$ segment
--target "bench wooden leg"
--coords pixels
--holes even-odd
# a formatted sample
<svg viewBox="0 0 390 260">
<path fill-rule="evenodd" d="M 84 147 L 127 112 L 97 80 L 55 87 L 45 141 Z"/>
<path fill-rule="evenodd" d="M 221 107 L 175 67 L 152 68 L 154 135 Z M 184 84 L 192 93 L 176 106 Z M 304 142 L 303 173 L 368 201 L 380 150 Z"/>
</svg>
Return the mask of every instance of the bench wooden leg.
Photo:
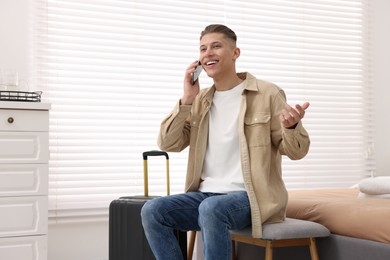
<svg viewBox="0 0 390 260">
<path fill-rule="evenodd" d="M 234 240 L 232 240 L 232 255 L 231 259 L 234 260 L 236 260 L 236 244 Z"/>
<path fill-rule="evenodd" d="M 266 241 L 265 252 L 265 260 L 272 260 L 273 256 L 273 254 L 272 241 Z"/>
<path fill-rule="evenodd" d="M 187 256 L 187 260 L 192 260 L 193 256 L 194 247 L 196 235 L 196 231 L 190 231 L 190 235 L 188 247 Z"/>
<path fill-rule="evenodd" d="M 315 238 L 310 238 L 310 246 L 309 244 L 310 249 L 311 259 L 314 260 L 319 260 L 318 253 L 317 249 L 316 242 Z"/>
</svg>

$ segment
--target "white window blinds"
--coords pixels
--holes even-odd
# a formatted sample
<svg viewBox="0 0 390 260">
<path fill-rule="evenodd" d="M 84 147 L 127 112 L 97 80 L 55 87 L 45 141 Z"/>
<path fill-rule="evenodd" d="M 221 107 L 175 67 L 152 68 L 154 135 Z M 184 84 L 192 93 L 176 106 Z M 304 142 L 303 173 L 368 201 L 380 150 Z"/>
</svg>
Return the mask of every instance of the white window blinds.
<svg viewBox="0 0 390 260">
<path fill-rule="evenodd" d="M 35 89 L 43 91 L 43 101 L 53 104 L 50 114 L 50 179 L 49 204 L 51 216 L 70 216 L 107 215 L 109 202 L 119 196 L 143 194 L 143 173 L 142 151 L 157 149 L 156 141 L 160 123 L 181 96 L 184 71 L 189 64 L 198 58 L 199 33 L 209 23 L 224 23 L 237 33 L 241 55 L 237 63 L 237 71 L 248 71 L 259 78 L 274 82 L 284 89 L 291 104 L 310 101 L 311 105 L 306 114 L 304 124 L 311 136 L 312 144 L 308 157 L 299 161 L 291 161 L 285 158 L 283 164 L 285 181 L 288 188 L 346 187 L 355 183 L 373 169 L 372 154 L 372 102 L 370 85 L 368 5 L 364 0 L 279 1 L 251 0 L 200 1 L 156 0 L 129 1 L 111 0 L 34 0 L 33 59 L 33 84 Z M 170 153 L 172 193 L 183 191 L 187 151 L 178 154 Z M 150 158 L 150 194 L 164 194 L 165 184 L 164 178 L 165 159 Z M 203 73 L 200 78 L 201 86 L 206 87 L 213 83 Z"/>
</svg>

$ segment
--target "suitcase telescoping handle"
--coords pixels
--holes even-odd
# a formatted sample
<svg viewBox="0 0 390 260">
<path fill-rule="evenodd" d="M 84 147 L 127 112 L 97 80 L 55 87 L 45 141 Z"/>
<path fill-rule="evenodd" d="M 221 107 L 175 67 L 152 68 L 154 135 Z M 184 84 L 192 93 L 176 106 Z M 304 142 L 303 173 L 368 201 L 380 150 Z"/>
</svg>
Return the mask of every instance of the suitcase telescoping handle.
<svg viewBox="0 0 390 260">
<path fill-rule="evenodd" d="M 170 185 L 169 166 L 169 157 L 167 152 L 155 150 L 151 150 L 153 151 L 149 151 L 143 152 L 144 168 L 144 196 L 149 196 L 148 191 L 148 162 L 147 160 L 148 156 L 165 156 L 166 158 L 166 173 L 167 191 L 167 195 L 170 195 Z"/>
</svg>

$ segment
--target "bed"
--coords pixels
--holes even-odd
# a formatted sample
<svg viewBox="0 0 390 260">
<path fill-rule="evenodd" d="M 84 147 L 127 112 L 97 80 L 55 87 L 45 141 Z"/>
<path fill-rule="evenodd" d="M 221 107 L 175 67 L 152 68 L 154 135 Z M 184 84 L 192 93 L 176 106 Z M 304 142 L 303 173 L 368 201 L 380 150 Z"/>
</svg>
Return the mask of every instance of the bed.
<svg viewBox="0 0 390 260">
<path fill-rule="evenodd" d="M 287 216 L 293 218 L 308 220 L 320 223 L 325 226 L 334 234 L 370 240 L 390 244 L 390 199 L 372 198 L 359 198 L 359 189 L 324 189 L 322 190 L 298 190 L 289 192 L 289 201 L 287 209 Z"/>
<path fill-rule="evenodd" d="M 347 188 L 345 189 L 328 189 L 306 190 L 297 190 L 289 191 L 289 201 L 287 209 L 287 217 L 313 221 L 320 223 L 327 227 L 332 233 L 330 237 L 318 239 L 318 248 L 320 260 L 386 260 L 390 259 L 390 199 L 386 199 L 373 196 L 362 196 L 361 191 L 356 188 Z M 307 249 L 284 248 L 275 254 L 275 260 L 299 259 L 302 260 L 310 259 Z M 260 249 L 244 245 L 240 245 L 238 254 L 239 260 L 246 260 L 259 259 Z"/>
</svg>

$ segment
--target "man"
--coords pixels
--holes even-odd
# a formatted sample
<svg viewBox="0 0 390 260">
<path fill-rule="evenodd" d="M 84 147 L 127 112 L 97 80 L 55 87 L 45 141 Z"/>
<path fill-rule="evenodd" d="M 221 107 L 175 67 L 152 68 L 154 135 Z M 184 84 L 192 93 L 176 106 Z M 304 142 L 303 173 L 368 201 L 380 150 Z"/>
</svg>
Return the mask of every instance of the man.
<svg viewBox="0 0 390 260">
<path fill-rule="evenodd" d="M 237 38 L 234 32 L 224 25 L 213 24 L 206 27 L 200 36 L 200 62 L 208 76 L 215 82 L 212 87 L 200 90 L 198 80 L 192 85 L 191 78 L 199 61 L 193 62 L 186 70 L 184 80 L 184 94 L 173 110 L 162 123 L 158 140 L 159 147 L 163 150 L 175 152 L 180 151 L 189 146 L 189 155 L 185 189 L 186 193 L 163 197 L 147 202 L 144 206 L 141 213 L 145 233 L 154 254 L 158 260 L 167 260 L 182 259 L 181 252 L 173 233 L 173 229 L 201 231 L 204 244 L 204 255 L 206 260 L 230 260 L 232 250 L 229 230 L 241 229 L 251 224 L 253 237 L 262 237 L 262 223 L 279 222 L 284 220 L 287 201 L 287 192 L 281 175 L 281 155 L 285 155 L 294 160 L 303 158 L 307 154 L 310 143 L 309 137 L 301 122 L 309 103 L 292 107 L 287 105 L 284 92 L 274 84 L 257 79 L 249 73 L 236 73 L 235 63 L 240 55 L 240 50 L 236 45 Z"/>
</svg>

